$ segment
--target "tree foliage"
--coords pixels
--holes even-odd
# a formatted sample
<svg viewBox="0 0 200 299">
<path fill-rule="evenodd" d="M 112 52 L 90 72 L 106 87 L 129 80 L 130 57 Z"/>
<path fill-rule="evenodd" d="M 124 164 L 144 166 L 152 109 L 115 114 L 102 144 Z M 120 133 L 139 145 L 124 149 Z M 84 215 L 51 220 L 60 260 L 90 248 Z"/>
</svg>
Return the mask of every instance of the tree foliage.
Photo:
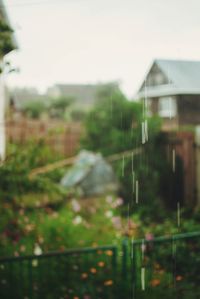
<svg viewBox="0 0 200 299">
<path fill-rule="evenodd" d="M 64 119 L 67 108 L 68 107 L 70 106 L 72 102 L 72 98 L 68 97 L 59 97 L 57 98 L 52 99 L 47 98 L 41 99 L 27 100 L 24 105 L 23 104 L 22 111 L 29 117 L 35 119 L 39 119 L 43 113 L 46 113 L 51 118 Z"/>
<path fill-rule="evenodd" d="M 29 117 L 34 119 L 38 119 L 45 110 L 46 112 L 46 107 L 43 101 L 39 100 L 33 100 L 31 101 L 27 101 L 24 105 L 22 109 L 23 112 Z"/>
<path fill-rule="evenodd" d="M 12 37 L 13 30 L 11 29 L 9 25 L 7 25 L 5 21 L 1 18 L 0 19 L 0 58 L 1 58 L 6 54 L 13 50 L 13 46 Z"/>
<path fill-rule="evenodd" d="M 72 104 L 73 100 L 73 98 L 71 97 L 66 97 L 63 96 L 50 100 L 50 104 L 48 105 L 48 109 L 50 116 L 54 118 L 58 118 L 62 119 L 65 118 L 65 114 L 68 107 Z"/>
<path fill-rule="evenodd" d="M 54 162 L 57 158 L 42 141 L 37 142 L 39 143 L 31 142 L 26 144 L 21 147 L 17 145 L 9 146 L 7 157 L 6 161 L 1 165 L 0 170 L 0 204 L 3 202 L 16 203 L 16 199 L 20 198 L 20 197 L 30 193 L 38 194 L 56 192 L 58 197 L 60 193 L 60 189 L 55 182 L 57 178 L 56 175 L 58 176 L 58 182 L 60 179 L 60 175 L 59 171 L 52 173 L 48 176 L 38 176 L 31 180 L 29 177 L 31 170 L 37 167 L 43 166 L 50 162 Z"/>
<path fill-rule="evenodd" d="M 92 151 L 100 152 L 106 156 L 140 147 L 144 148 L 142 154 L 135 156 L 133 160 L 130 158 L 123 159 L 115 163 L 113 166 L 121 184 L 121 193 L 127 202 L 135 202 L 135 194 L 134 192 L 136 179 L 139 184 L 139 200 L 151 209 L 155 209 L 159 195 L 159 184 L 161 176 L 161 171 L 165 166 L 165 162 L 162 155 L 162 143 L 159 138 L 161 120 L 157 117 L 147 118 L 148 126 L 148 137 L 149 141 L 144 145 L 142 145 L 142 134 L 143 108 L 141 103 L 128 100 L 119 89 L 114 91 L 104 89 L 100 92 L 98 100 L 94 108 L 88 115 L 85 122 L 86 132 L 82 142 L 82 147 Z"/>
<path fill-rule="evenodd" d="M 113 94 L 109 94 L 109 90 L 108 89 L 107 94 L 105 90 L 99 94 L 99 99 L 96 104 L 93 110 L 89 113 L 85 123 L 86 127 L 86 135 L 83 141 L 83 145 L 89 149 L 95 151 L 101 151 L 104 155 L 108 155 L 130 149 L 137 145 L 133 143 L 137 138 L 135 135 L 136 131 L 132 130 L 133 126 L 139 123 L 140 114 L 139 112 L 141 109 L 140 105 L 132 102 L 128 102 L 125 97 L 122 93 L 118 91 Z"/>
</svg>

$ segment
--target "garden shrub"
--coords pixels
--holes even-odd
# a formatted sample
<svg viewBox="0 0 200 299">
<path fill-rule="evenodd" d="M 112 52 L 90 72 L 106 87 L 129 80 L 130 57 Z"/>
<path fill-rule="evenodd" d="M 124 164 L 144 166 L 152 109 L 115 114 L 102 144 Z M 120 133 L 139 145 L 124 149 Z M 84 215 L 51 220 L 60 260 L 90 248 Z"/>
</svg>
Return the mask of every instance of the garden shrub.
<svg viewBox="0 0 200 299">
<path fill-rule="evenodd" d="M 162 173 L 163 169 L 167 169 L 167 162 L 163 148 L 162 138 L 160 138 L 160 132 L 161 122 L 158 117 L 147 118 L 148 126 L 148 142 L 142 146 L 142 135 L 141 124 L 143 120 L 143 109 L 141 103 L 127 100 L 120 90 L 112 91 L 108 89 L 100 92 L 98 101 L 95 106 L 88 114 L 85 121 L 85 134 L 82 140 L 82 147 L 92 151 L 101 152 L 104 156 L 108 156 L 114 154 L 137 148 L 142 147 L 142 153 L 137 155 L 133 158 L 128 158 L 122 159 L 113 163 L 114 169 L 120 181 L 121 185 L 120 195 L 125 199 L 125 202 L 130 204 L 131 210 L 135 212 L 139 209 L 143 216 L 154 215 L 155 217 L 162 218 L 162 216 L 155 212 L 158 207 L 162 211 L 163 204 L 160 200 L 161 195 L 160 188 L 160 183 L 162 179 Z M 134 189 L 135 187 L 135 181 L 138 180 L 139 186 L 139 204 L 135 204 L 135 196 L 133 193 L 133 171 L 134 173 Z"/>
</svg>

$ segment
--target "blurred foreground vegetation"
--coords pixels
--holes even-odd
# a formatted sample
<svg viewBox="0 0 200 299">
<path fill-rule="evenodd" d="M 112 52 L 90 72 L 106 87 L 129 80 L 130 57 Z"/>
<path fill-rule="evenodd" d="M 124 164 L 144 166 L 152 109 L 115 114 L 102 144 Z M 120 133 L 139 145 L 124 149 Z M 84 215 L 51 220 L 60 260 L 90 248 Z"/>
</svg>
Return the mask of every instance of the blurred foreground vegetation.
<svg viewBox="0 0 200 299">
<path fill-rule="evenodd" d="M 17 256 L 54 251 L 61 251 L 74 247 L 84 247 L 114 244 L 120 246 L 124 239 L 151 238 L 158 236 L 199 230 L 199 213 L 182 208 L 180 218 L 180 226 L 177 226 L 177 211 L 173 210 L 163 195 L 171 172 L 170 166 L 163 153 L 163 138 L 160 134 L 160 118 L 148 118 L 148 137 L 149 141 L 141 146 L 141 123 L 143 119 L 142 106 L 138 103 L 128 101 L 120 91 L 110 94 L 108 89 L 99 93 L 99 100 L 94 108 L 87 116 L 85 123 L 85 133 L 82 139 L 81 147 L 92 151 L 99 152 L 106 156 L 137 148 L 142 146 L 142 154 L 114 162 L 113 167 L 120 184 L 119 194 L 106 194 L 98 198 L 80 198 L 74 192 L 73 195 L 61 187 L 60 181 L 67 169 L 62 168 L 30 179 L 29 174 L 35 168 L 40 167 L 64 158 L 60 156 L 55 156 L 42 140 L 37 144 L 31 142 L 23 146 L 15 145 L 9 146 L 6 161 L 1 163 L 0 172 L 0 256 Z M 161 278 L 152 279 L 153 286 L 161 293 Z M 136 203 L 134 187 L 137 179 L 139 183 L 139 202 Z M 162 285 L 166 285 L 169 275 L 167 267 L 162 275 Z M 183 252 L 180 257 L 183 264 L 188 252 Z M 157 298 L 154 293 L 152 293 L 152 298 Z"/>
<path fill-rule="evenodd" d="M 7 160 L 0 166 L 0 208 L 2 217 L 0 218 L 1 240 L 0 255 L 14 254 L 16 255 L 33 253 L 36 244 L 40 244 L 42 251 L 67 249 L 71 247 L 88 246 L 121 242 L 124 237 L 143 237 L 147 234 L 160 235 L 174 233 L 182 231 L 198 230 L 198 214 L 192 213 L 186 209 L 182 209 L 181 227 L 177 227 L 177 212 L 170 209 L 168 204 L 162 196 L 163 183 L 167 183 L 167 178 L 170 174 L 170 166 L 163 155 L 163 140 L 160 134 L 160 118 L 148 118 L 148 142 L 142 146 L 143 153 L 131 158 L 126 158 L 113 163 L 113 167 L 120 184 L 119 194 L 110 194 L 97 198 L 81 199 L 76 192 L 72 194 L 60 185 L 60 181 L 68 168 L 60 168 L 53 171 L 30 179 L 29 174 L 35 168 L 40 167 L 64 158 L 51 152 L 42 140 L 38 144 L 31 142 L 22 146 L 13 144 L 8 147 Z M 101 91 L 98 101 L 85 120 L 85 133 L 82 139 L 81 147 L 90 150 L 101 153 L 106 156 L 141 147 L 141 124 L 143 117 L 142 104 L 128 101 L 119 90 L 111 91 L 106 89 Z M 139 183 L 139 203 L 135 199 L 135 183 L 137 179 Z"/>
</svg>

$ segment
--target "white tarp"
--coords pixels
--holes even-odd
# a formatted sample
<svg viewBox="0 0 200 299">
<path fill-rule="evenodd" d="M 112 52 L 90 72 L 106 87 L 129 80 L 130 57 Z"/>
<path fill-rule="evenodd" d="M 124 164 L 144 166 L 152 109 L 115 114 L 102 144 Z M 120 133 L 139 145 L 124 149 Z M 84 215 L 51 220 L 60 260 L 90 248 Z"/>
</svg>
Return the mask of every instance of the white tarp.
<svg viewBox="0 0 200 299">
<path fill-rule="evenodd" d="M 85 196 L 100 195 L 109 192 L 113 192 L 117 191 L 118 187 L 117 181 L 114 174 L 113 170 L 110 164 L 103 158 L 101 154 L 97 154 L 87 151 L 83 150 L 79 154 L 75 163 L 72 167 L 66 174 L 61 181 L 61 184 L 67 189 L 74 189 L 80 191 L 81 195 Z"/>
</svg>

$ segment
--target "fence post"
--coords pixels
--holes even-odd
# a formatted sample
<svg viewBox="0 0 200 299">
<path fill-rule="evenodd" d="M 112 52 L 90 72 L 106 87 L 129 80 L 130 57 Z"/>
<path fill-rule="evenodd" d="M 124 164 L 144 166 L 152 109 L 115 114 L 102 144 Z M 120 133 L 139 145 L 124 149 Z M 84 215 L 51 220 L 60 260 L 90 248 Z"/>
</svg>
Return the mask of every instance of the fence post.
<svg viewBox="0 0 200 299">
<path fill-rule="evenodd" d="M 124 239 L 122 243 L 122 275 L 123 279 L 127 278 L 127 266 L 128 250 L 128 240 L 126 239 Z"/>
<path fill-rule="evenodd" d="M 134 242 L 135 241 L 131 242 L 131 247 L 132 257 L 132 261 L 131 265 L 132 269 L 131 268 L 132 280 L 133 293 L 132 295 L 133 299 L 137 298 L 136 297 L 136 292 L 137 276 L 136 278 L 137 271 L 136 254 L 136 244 L 134 244 Z"/>
<path fill-rule="evenodd" d="M 112 250 L 113 253 L 112 258 L 112 279 L 114 283 L 114 291 L 113 289 L 114 293 L 115 293 L 117 285 L 117 272 L 116 274 L 117 270 L 117 257 L 118 249 L 115 245 Z"/>
<path fill-rule="evenodd" d="M 113 247 L 112 251 L 113 251 L 112 261 L 113 273 L 115 274 L 116 273 L 117 265 L 117 247 Z"/>
</svg>

